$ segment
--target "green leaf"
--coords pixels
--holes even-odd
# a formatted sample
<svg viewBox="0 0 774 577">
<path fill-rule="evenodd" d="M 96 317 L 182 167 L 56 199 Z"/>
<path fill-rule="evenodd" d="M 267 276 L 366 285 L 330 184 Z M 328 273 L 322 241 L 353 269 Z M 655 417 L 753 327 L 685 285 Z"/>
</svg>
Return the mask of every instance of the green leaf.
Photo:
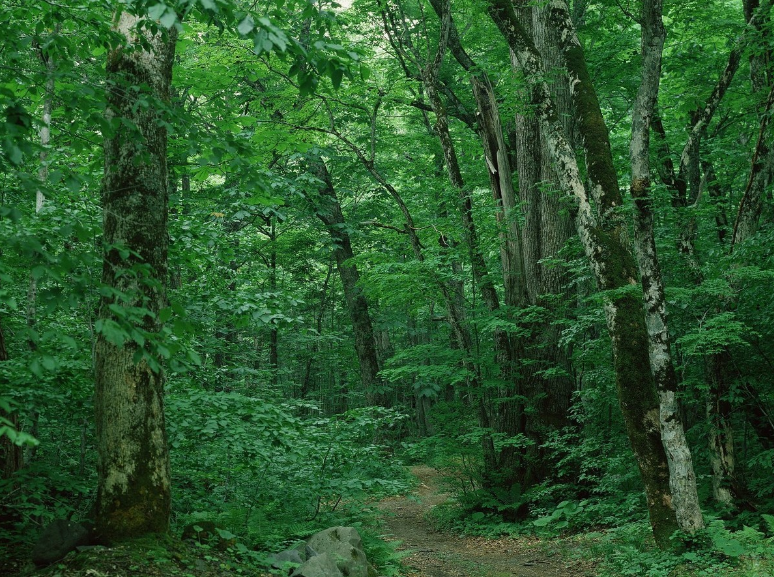
<svg viewBox="0 0 774 577">
<path fill-rule="evenodd" d="M 339 89 L 342 82 L 343 76 L 343 70 L 339 68 L 335 68 L 331 73 L 331 78 L 333 85 L 334 89 Z"/>
<path fill-rule="evenodd" d="M 148 16 L 151 20 L 158 21 L 167 10 L 167 5 L 160 2 L 150 7 L 147 12 Z M 96 56 L 99 54 L 94 54 L 92 55 Z"/>
<path fill-rule="evenodd" d="M 30 371 L 41 380 L 43 377 L 43 372 L 40 364 L 37 359 L 33 359 L 29 366 Z"/>
<path fill-rule="evenodd" d="M 41 363 L 45 369 L 49 371 L 53 371 L 57 368 L 58 364 L 57 360 L 53 356 L 46 355 L 41 358 Z"/>
<path fill-rule="evenodd" d="M 161 17 L 160 22 L 161 25 L 168 29 L 172 28 L 178 21 L 177 15 L 174 10 L 170 9 Z"/>
<path fill-rule="evenodd" d="M 22 150 L 15 144 L 10 144 L 8 147 L 7 154 L 9 159 L 11 163 L 18 166 L 18 165 L 22 164 L 23 156 Z"/>
<path fill-rule="evenodd" d="M 254 29 L 255 25 L 253 18 L 249 15 L 248 15 L 238 24 L 237 29 L 239 33 L 246 36 L 248 34 Z"/>
</svg>

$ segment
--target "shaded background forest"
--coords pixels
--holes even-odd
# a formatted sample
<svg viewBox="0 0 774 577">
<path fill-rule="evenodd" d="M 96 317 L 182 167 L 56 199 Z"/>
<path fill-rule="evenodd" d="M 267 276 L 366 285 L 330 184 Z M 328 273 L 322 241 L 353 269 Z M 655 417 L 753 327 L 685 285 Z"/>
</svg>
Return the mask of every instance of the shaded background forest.
<svg viewBox="0 0 774 577">
<path fill-rule="evenodd" d="M 481 2 L 451 2 L 454 26 L 442 25 L 443 3 L 356 1 L 350 6 L 298 3 L 261 7 L 267 19 L 226 21 L 225 3 L 201 0 L 198 16 L 183 20 L 175 58 L 172 98 L 163 111 L 169 127 L 169 258 L 164 329 L 154 336 L 132 330 L 131 310 L 111 324 L 98 317 L 102 266 L 100 185 L 103 175 L 102 137 L 116 130 L 104 116 L 104 65 L 112 38 L 109 1 L 1 5 L 0 95 L 5 121 L 0 124 L 0 406 L 3 418 L 0 540 L 12 547 L 29 541 L 53 517 L 86 517 L 95 497 L 94 348 L 98 333 L 115 344 L 132 343 L 162 364 L 167 374 L 166 417 L 172 464 L 174 527 L 209 518 L 257 548 L 270 548 L 346 517 L 363 521 L 362 500 L 407 486 L 400 460 L 428 462 L 448 471 L 461 504 L 440 521 L 453 529 L 505 532 L 540 526 L 580 530 L 640 523 L 648 516 L 641 481 L 622 419 L 603 304 L 625 293 L 643 298 L 639 285 L 601 291 L 574 225 L 579 206 L 562 191 L 537 122 L 530 82 Z M 661 84 L 649 148 L 653 229 L 665 292 L 680 414 L 693 459 L 700 505 L 710 526 L 772 532 L 774 493 L 772 180 L 774 155 L 768 123 L 774 90 L 770 3 L 728 1 L 667 3 Z M 614 211 L 633 240 L 637 235 L 629 149 L 642 64 L 640 3 L 575 0 L 570 7 L 604 118 L 624 203 Z M 582 117 L 574 106 L 545 7 L 515 2 L 541 53 L 559 120 L 582 161 Z M 171 6 L 151 1 L 146 10 L 164 26 L 179 25 Z M 499 116 L 501 141 L 486 124 Z M 304 47 L 304 59 L 295 58 L 292 46 Z M 593 189 L 591 169 L 580 177 Z"/>
</svg>

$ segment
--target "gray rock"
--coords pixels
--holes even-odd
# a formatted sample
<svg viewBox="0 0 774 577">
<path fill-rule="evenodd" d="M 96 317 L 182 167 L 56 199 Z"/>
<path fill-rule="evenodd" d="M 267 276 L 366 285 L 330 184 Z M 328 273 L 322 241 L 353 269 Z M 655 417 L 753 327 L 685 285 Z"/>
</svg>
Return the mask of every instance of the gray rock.
<svg viewBox="0 0 774 577">
<path fill-rule="evenodd" d="M 318 553 L 318 557 L 312 557 L 312 560 L 327 554 L 334 558 L 338 569 L 345 577 L 369 577 L 375 574 L 367 559 L 362 547 L 362 541 L 357 530 L 351 527 L 333 527 L 316 534 L 309 539 L 307 544 Z"/>
<path fill-rule="evenodd" d="M 306 560 L 296 548 L 292 548 L 272 555 L 267 559 L 273 569 L 283 569 L 289 566 L 286 564 L 292 563 L 294 568 L 303 564 Z"/>
<path fill-rule="evenodd" d="M 336 558 L 331 554 L 326 552 L 314 556 L 292 573 L 291 577 L 344 577 L 345 574 L 338 569 Z"/>
<path fill-rule="evenodd" d="M 89 539 L 89 531 L 80 524 L 62 519 L 58 519 L 49 524 L 40 535 L 32 554 L 32 561 L 39 566 L 48 565 L 60 559 L 79 546 L 87 544 Z"/>
<path fill-rule="evenodd" d="M 296 550 L 299 554 L 301 558 L 304 562 L 317 554 L 317 552 L 313 549 L 305 542 L 301 541 L 295 545 L 290 549 Z"/>
</svg>

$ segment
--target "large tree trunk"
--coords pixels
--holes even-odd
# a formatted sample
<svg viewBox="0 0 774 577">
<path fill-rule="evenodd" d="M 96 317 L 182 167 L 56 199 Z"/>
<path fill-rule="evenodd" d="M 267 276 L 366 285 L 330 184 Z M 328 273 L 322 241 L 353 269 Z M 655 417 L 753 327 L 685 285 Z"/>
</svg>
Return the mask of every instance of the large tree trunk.
<svg viewBox="0 0 774 577">
<path fill-rule="evenodd" d="M 323 183 L 319 190 L 321 197 L 315 208 L 316 214 L 325 225 L 331 237 L 334 247 L 333 251 L 343 288 L 355 339 L 355 347 L 360 367 L 361 378 L 368 404 L 385 404 L 382 388 L 383 383 L 379 375 L 379 365 L 375 338 L 368 303 L 359 284 L 359 272 L 353 261 L 354 254 L 344 218 L 328 169 L 323 160 L 319 158 L 312 158 L 309 162 L 311 171 Z"/>
<path fill-rule="evenodd" d="M 560 303 L 555 298 L 562 295 L 567 280 L 561 267 L 547 265 L 545 261 L 557 259 L 559 252 L 573 233 L 569 204 L 560 193 L 546 139 L 541 131 L 538 120 L 533 114 L 517 114 L 515 120 L 514 143 L 519 186 L 519 199 L 524 212 L 521 244 L 524 257 L 526 304 L 555 310 Z M 521 368 L 526 373 L 524 394 L 536 403 L 525 415 L 525 433 L 534 441 L 528 474 L 524 481 L 538 481 L 547 473 L 540 449 L 552 431 L 569 425 L 568 412 L 574 383 L 567 373 L 545 369 L 568 369 L 569 361 L 565 351 L 559 345 L 559 330 L 549 317 L 543 323 L 532 326 L 532 336 L 526 344 L 525 354 L 530 361 Z M 552 98 L 565 134 L 570 142 L 574 142 L 570 95 L 553 28 L 548 25 L 546 8 L 521 0 L 515 3 L 517 17 L 533 39 L 547 74 Z"/>
<path fill-rule="evenodd" d="M 162 326 L 157 315 L 166 304 L 168 183 L 167 166 L 167 134 L 157 105 L 143 106 L 138 100 L 168 101 L 176 36 L 175 28 L 154 34 L 147 28 L 138 31 L 139 17 L 123 12 L 115 18 L 116 31 L 126 39 L 126 44 L 110 51 L 107 65 L 108 105 L 106 117 L 117 129 L 105 142 L 105 171 L 102 190 L 104 239 L 105 248 L 102 283 L 111 290 L 102 300 L 100 311 L 101 330 L 96 345 L 95 375 L 96 379 L 95 409 L 98 454 L 97 533 L 106 541 L 168 530 L 171 503 L 169 457 L 165 430 L 163 400 L 164 374 L 154 351 L 143 351 L 137 341 L 143 342 L 142 334 L 157 334 Z M 138 316 L 135 307 L 145 311 Z M 126 340 L 115 337 L 122 333 Z"/>
<path fill-rule="evenodd" d="M 670 535 L 678 528 L 671 500 L 668 465 L 660 437 L 658 397 L 650 370 L 648 355 L 648 340 L 640 298 L 633 289 L 638 284 L 636 266 L 626 241 L 624 221 L 620 212 L 622 201 L 614 168 L 607 131 L 587 69 L 583 52 L 572 25 L 565 2 L 558 0 L 549 1 L 549 16 L 562 41 L 560 47 L 565 58 L 586 156 L 586 165 L 591 188 L 591 200 L 582 181 L 574 153 L 565 136 L 547 85 L 540 55 L 519 21 L 509 0 L 490 0 L 488 7 L 490 15 L 515 54 L 527 82 L 540 126 L 546 138 L 561 188 L 577 200 L 576 228 L 600 289 L 606 292 L 605 312 L 613 350 L 617 389 L 626 428 L 644 484 L 654 536 L 660 547 L 670 547 Z M 596 207 L 596 215 L 591 203 L 592 198 Z"/>
<path fill-rule="evenodd" d="M 669 465 L 671 493 L 678 523 L 684 532 L 693 533 L 704 526 L 697 493 L 695 473 L 676 398 L 677 388 L 677 376 L 672 359 L 666 312 L 665 294 L 661 271 L 657 256 L 653 223 L 652 196 L 650 174 L 650 126 L 658 96 L 663 48 L 666 34 L 662 23 L 662 0 L 644 0 L 641 19 L 642 41 L 642 79 L 633 111 L 630 155 L 632 179 L 630 191 L 635 203 L 635 248 L 639 266 L 645 304 L 645 316 L 649 334 L 651 369 L 659 392 L 660 404 L 661 436 Z"/>
</svg>

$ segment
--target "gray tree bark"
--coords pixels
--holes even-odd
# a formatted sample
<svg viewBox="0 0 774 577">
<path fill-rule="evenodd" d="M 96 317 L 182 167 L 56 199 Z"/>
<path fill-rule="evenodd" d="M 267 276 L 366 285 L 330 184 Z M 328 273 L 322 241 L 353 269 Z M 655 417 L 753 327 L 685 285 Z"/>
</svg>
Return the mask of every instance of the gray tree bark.
<svg viewBox="0 0 774 577">
<path fill-rule="evenodd" d="M 667 319 L 665 294 L 660 266 L 657 256 L 653 224 L 652 195 L 650 173 L 650 126 L 658 96 L 663 48 L 666 35 L 662 22 L 662 0 L 644 0 L 640 19 L 642 34 L 642 63 L 641 81 L 632 115 L 632 133 L 630 145 L 630 158 L 632 179 L 630 190 L 635 206 L 634 218 L 635 248 L 638 261 L 645 305 L 645 315 L 649 336 L 651 369 L 659 392 L 660 406 L 661 436 L 669 465 L 671 493 L 678 523 L 683 531 L 693 534 L 704 526 L 696 485 L 696 480 L 690 449 L 686 439 L 676 395 L 678 382 L 672 358 Z"/>
<path fill-rule="evenodd" d="M 107 119 L 115 124 L 116 132 L 105 139 L 105 166 L 102 190 L 104 241 L 105 245 L 102 283 L 111 290 L 102 298 L 100 313 L 103 329 L 98 336 L 95 348 L 95 403 L 98 458 L 98 487 L 96 509 L 97 533 L 106 541 L 168 530 L 171 503 L 169 457 L 165 430 L 163 397 L 164 375 L 160 365 L 151 366 L 153 351 L 142 351 L 136 334 L 157 333 L 161 327 L 157 314 L 166 305 L 168 184 L 167 161 L 167 130 L 161 122 L 158 106 L 141 106 L 137 98 L 168 102 L 177 30 L 151 32 L 149 28 L 137 29 L 143 19 L 122 11 L 114 20 L 115 31 L 125 39 L 125 43 L 109 52 L 107 66 Z M 109 335 L 105 327 L 115 323 L 135 337 L 122 343 Z M 136 89 L 147 86 L 147 95 Z M 137 308 L 145 311 L 137 318 Z"/>
<path fill-rule="evenodd" d="M 558 258 L 559 252 L 573 233 L 571 207 L 562 194 L 554 172 L 548 145 L 535 114 L 516 114 L 514 137 L 520 203 L 523 208 L 524 225 L 521 229 L 525 276 L 526 304 L 553 309 L 560 303 L 566 281 L 563 269 L 545 263 Z M 535 404 L 525 415 L 525 432 L 534 442 L 527 479 L 540 480 L 546 473 L 539 449 L 552 431 L 569 425 L 568 414 L 573 385 L 568 373 L 553 371 L 547 376 L 546 369 L 568 369 L 570 364 L 565 351 L 559 345 L 559 329 L 549 320 L 532 328 L 532 336 L 525 344 L 525 355 L 530 361 L 523 369 L 525 376 L 524 394 Z M 555 32 L 547 21 L 548 13 L 545 7 L 528 1 L 520 0 L 514 3 L 517 17 L 533 40 L 549 80 L 549 88 L 558 118 L 570 143 L 575 142 L 570 93 Z M 514 68 L 519 68 L 512 53 Z"/>
</svg>

